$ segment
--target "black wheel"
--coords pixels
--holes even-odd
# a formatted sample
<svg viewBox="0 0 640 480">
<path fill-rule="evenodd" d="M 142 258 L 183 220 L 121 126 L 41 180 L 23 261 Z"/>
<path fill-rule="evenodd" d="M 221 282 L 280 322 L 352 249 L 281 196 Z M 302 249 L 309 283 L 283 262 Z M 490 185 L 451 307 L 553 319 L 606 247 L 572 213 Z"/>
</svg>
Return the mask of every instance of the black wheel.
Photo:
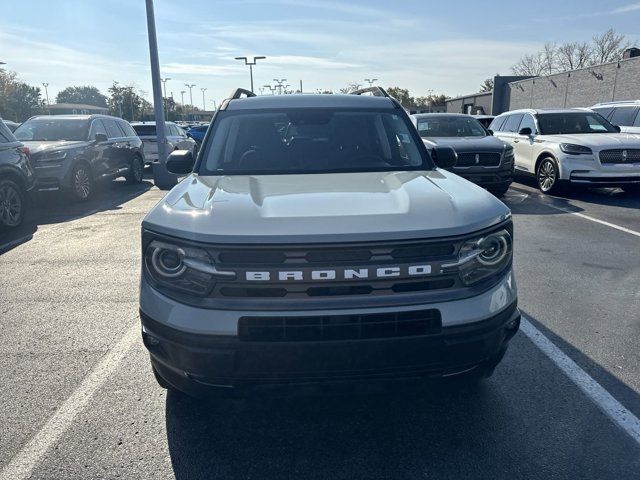
<svg viewBox="0 0 640 480">
<path fill-rule="evenodd" d="M 127 174 L 126 179 L 127 183 L 132 184 L 138 184 L 143 181 L 144 171 L 144 162 L 140 157 L 136 156 L 132 161 L 131 165 Z"/>
<path fill-rule="evenodd" d="M 488 188 L 488 191 L 498 198 L 501 198 L 508 190 L 510 185 L 506 185 L 506 186 Z"/>
<path fill-rule="evenodd" d="M 87 164 L 83 162 L 81 162 L 74 166 L 71 176 L 71 190 L 70 192 L 73 198 L 77 201 L 86 201 L 94 194 L 94 183 L 91 171 Z"/>
<path fill-rule="evenodd" d="M 626 185 L 621 187 L 624 192 L 628 194 L 636 195 L 640 195 L 640 185 L 636 184 L 632 185 Z"/>
<path fill-rule="evenodd" d="M 21 187 L 15 182 L 9 179 L 0 180 L 0 228 L 13 228 L 19 226 L 24 219 L 26 198 L 25 193 Z"/>
<path fill-rule="evenodd" d="M 536 174 L 536 178 L 539 189 L 544 193 L 552 194 L 560 192 L 560 187 L 559 170 L 555 161 L 552 157 L 547 157 L 540 162 Z"/>
</svg>

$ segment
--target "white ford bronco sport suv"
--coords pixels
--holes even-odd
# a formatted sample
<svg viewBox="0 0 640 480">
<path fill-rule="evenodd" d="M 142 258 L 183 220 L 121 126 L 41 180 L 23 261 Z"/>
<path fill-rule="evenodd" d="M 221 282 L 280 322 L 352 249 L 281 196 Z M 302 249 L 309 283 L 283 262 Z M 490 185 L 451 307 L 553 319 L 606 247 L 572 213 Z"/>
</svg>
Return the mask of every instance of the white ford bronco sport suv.
<svg viewBox="0 0 640 480">
<path fill-rule="evenodd" d="M 377 86 L 351 95 L 302 95 L 258 96 L 238 88 L 214 115 L 196 162 L 189 151 L 173 151 L 166 162 L 172 173 L 188 174 L 145 218 L 142 225 L 142 266 L 140 301 L 143 340 L 150 354 L 153 370 L 160 385 L 196 396 L 219 390 L 246 391 L 249 387 L 300 384 L 347 384 L 392 379 L 459 375 L 466 378 L 488 377 L 504 355 L 508 342 L 519 327 L 516 286 L 512 272 L 513 228 L 509 209 L 489 192 L 437 166 L 452 167 L 456 153 L 449 147 L 435 147 L 430 156 L 402 106 Z"/>
</svg>

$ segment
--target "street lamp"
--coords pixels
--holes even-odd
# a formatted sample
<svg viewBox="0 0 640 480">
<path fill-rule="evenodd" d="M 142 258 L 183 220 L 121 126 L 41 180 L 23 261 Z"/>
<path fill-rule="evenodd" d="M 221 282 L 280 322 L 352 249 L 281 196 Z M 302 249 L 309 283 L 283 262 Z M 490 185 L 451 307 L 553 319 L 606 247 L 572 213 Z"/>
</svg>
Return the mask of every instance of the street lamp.
<svg viewBox="0 0 640 480">
<path fill-rule="evenodd" d="M 172 79 L 167 77 L 168 78 L 161 78 L 160 81 L 162 82 L 163 86 L 163 98 L 164 98 L 163 102 L 165 113 L 165 117 L 168 118 L 168 109 L 166 103 L 167 96 L 166 95 L 166 82 Z"/>
<path fill-rule="evenodd" d="M 278 90 L 278 94 L 282 94 L 282 87 L 285 81 L 286 83 L 287 79 L 273 79 L 276 84 L 277 84 L 276 87 Z"/>
<path fill-rule="evenodd" d="M 43 82 L 42 85 L 44 86 L 45 90 L 46 99 L 48 108 L 50 107 L 50 103 L 48 93 L 48 85 L 50 85 L 46 82 Z"/>
<path fill-rule="evenodd" d="M 277 87 L 269 85 L 264 85 L 264 87 L 269 89 L 270 90 L 272 95 L 274 95 L 277 88 Z"/>
<path fill-rule="evenodd" d="M 190 102 L 192 113 L 193 115 L 193 101 L 192 92 L 192 88 L 196 86 L 196 84 L 185 84 L 186 87 L 189 88 L 190 96 Z"/>
<path fill-rule="evenodd" d="M 206 110 L 205 93 L 205 92 L 207 89 L 208 88 L 204 87 L 202 88 L 201 88 L 203 100 L 203 111 Z"/>
<path fill-rule="evenodd" d="M 369 79 L 368 80 L 367 78 L 363 80 L 368 83 L 369 83 L 369 87 L 372 87 L 375 82 L 379 80 L 377 78 Z"/>
<path fill-rule="evenodd" d="M 255 91 L 254 90 L 253 79 L 252 69 L 253 65 L 256 65 L 257 61 L 257 60 L 266 59 L 266 56 L 254 56 L 252 61 L 250 62 L 247 57 L 235 57 L 236 60 L 244 60 L 245 64 L 249 66 L 250 68 L 250 72 L 251 92 Z"/>
</svg>

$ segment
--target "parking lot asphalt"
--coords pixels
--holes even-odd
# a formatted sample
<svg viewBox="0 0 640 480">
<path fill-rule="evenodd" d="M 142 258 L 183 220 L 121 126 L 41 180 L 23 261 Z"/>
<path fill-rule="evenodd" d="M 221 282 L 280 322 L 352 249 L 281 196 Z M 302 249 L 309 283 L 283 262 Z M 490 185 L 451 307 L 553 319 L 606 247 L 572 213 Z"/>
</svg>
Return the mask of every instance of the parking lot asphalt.
<svg viewBox="0 0 640 480">
<path fill-rule="evenodd" d="M 303 394 L 208 401 L 191 399 L 163 391 L 155 384 L 137 329 L 140 219 L 164 195 L 148 181 L 135 187 L 118 182 L 105 186 L 96 198 L 84 205 L 70 205 L 58 195 L 39 195 L 23 228 L 0 236 L 0 328 L 2 332 L 0 355 L 0 479 L 11 478 L 400 478 L 449 479 L 473 478 L 634 479 L 640 478 L 640 445 L 618 425 L 521 331 L 494 376 L 476 389 L 453 384 L 395 385 L 384 390 L 316 395 Z M 515 227 L 515 263 L 520 305 L 529 322 L 633 415 L 640 415 L 640 235 L 640 199 L 613 189 L 573 192 L 563 197 L 543 197 L 529 183 L 515 183 L 504 199 L 513 211 Z"/>
</svg>

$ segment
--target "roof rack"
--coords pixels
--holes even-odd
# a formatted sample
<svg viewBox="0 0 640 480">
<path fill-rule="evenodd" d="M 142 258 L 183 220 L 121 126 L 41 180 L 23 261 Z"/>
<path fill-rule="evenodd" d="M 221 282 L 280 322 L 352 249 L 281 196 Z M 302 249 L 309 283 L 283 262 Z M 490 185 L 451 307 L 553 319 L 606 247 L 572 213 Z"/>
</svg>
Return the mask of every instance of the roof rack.
<svg viewBox="0 0 640 480">
<path fill-rule="evenodd" d="M 356 95 L 362 95 L 367 93 L 371 93 L 373 97 L 374 96 L 392 98 L 382 87 L 376 86 L 373 86 L 365 88 L 356 90 L 350 93 Z"/>
<path fill-rule="evenodd" d="M 240 99 L 243 95 L 248 98 L 250 97 L 254 97 L 257 95 L 253 92 L 242 88 L 237 88 L 232 90 L 228 98 L 223 101 L 220 107 L 220 110 L 225 110 L 229 102 L 232 100 Z"/>
</svg>

